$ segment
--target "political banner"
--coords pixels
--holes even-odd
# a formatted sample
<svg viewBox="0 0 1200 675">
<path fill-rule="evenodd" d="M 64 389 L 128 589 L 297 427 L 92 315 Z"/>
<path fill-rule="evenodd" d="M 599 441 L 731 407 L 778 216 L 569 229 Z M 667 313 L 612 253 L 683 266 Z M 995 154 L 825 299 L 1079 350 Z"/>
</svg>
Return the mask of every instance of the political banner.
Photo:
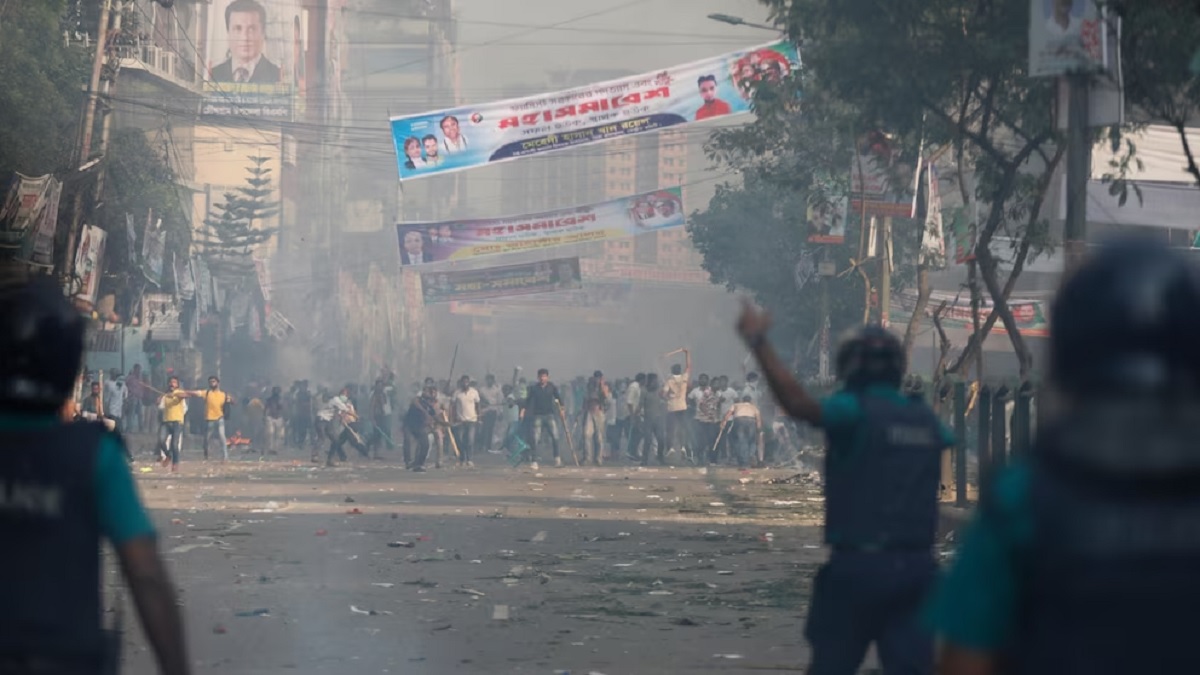
<svg viewBox="0 0 1200 675">
<path fill-rule="evenodd" d="M 1098 70 L 1108 66 L 1109 55 L 1104 34 L 1105 20 L 1100 5 L 1096 0 L 1030 0 L 1030 75 L 1035 77 L 1064 75 L 1073 72 Z"/>
<path fill-rule="evenodd" d="M 834 186 L 830 183 L 819 184 L 807 206 L 806 218 L 809 233 L 807 242 L 821 244 L 844 244 L 849 198 L 844 194 L 836 194 Z"/>
<path fill-rule="evenodd" d="M 79 244 L 75 259 L 75 274 L 79 282 L 74 298 L 90 306 L 94 306 L 99 288 L 107 233 L 98 227 L 88 225 L 84 225 L 81 230 Z"/>
<path fill-rule="evenodd" d="M 203 96 L 201 112 L 205 115 L 254 117 L 284 120 L 292 120 L 295 94 L 306 88 L 303 66 L 306 35 L 301 4 L 298 0 L 215 0 L 202 6 L 207 13 L 207 61 L 203 70 Z"/>
<path fill-rule="evenodd" d="M 616 239 L 684 225 L 687 217 L 682 202 L 682 188 L 676 187 L 586 206 L 521 216 L 479 220 L 397 224 L 402 265 L 413 265 L 439 261 L 471 259 L 580 243 Z"/>
<path fill-rule="evenodd" d="M 473 270 L 421 273 L 424 304 L 431 304 L 458 301 L 477 300 L 569 290 L 579 290 L 582 286 L 579 258 L 573 257 Z"/>
<path fill-rule="evenodd" d="M 262 257 L 254 257 L 253 260 L 256 276 L 264 303 L 268 305 L 271 303 L 272 284 L 268 260 Z"/>
<path fill-rule="evenodd" d="M 949 223 L 946 227 L 954 249 L 954 263 L 961 265 L 974 259 L 974 237 L 975 223 L 977 219 L 977 202 L 973 202 L 971 207 L 960 206 L 945 210 L 949 216 Z"/>
<path fill-rule="evenodd" d="M 947 304 L 940 316 L 940 320 L 945 328 L 974 330 L 969 296 L 933 291 L 925 309 L 925 318 L 931 318 L 945 300 Z M 1010 298 L 1007 304 L 1021 335 L 1031 337 L 1046 337 L 1049 333 L 1046 302 L 1038 299 L 1020 299 Z M 916 291 L 903 291 L 894 298 L 891 308 L 894 323 L 907 322 L 915 308 L 917 297 Z M 994 304 L 984 297 L 980 307 L 980 323 L 986 322 L 994 309 Z M 1006 330 L 1002 321 L 998 318 L 992 331 L 1002 333 Z"/>
<path fill-rule="evenodd" d="M 161 285 L 165 251 L 165 231 L 162 227 L 161 218 L 152 226 L 148 215 L 146 228 L 143 235 L 142 262 L 142 268 L 143 274 L 148 281 L 156 286 Z"/>
<path fill-rule="evenodd" d="M 54 266 L 54 247 L 62 188 L 62 182 L 52 178 L 46 188 L 43 205 L 33 226 L 33 231 L 26 236 L 23 242 L 20 258 L 31 265 L 45 268 Z"/>
<path fill-rule="evenodd" d="M 935 270 L 940 270 L 946 268 L 946 249 L 943 225 L 939 180 L 937 168 L 931 164 L 926 164 L 923 173 L 925 177 L 923 195 L 924 227 L 922 231 L 920 244 L 919 263 Z"/>
<path fill-rule="evenodd" d="M 750 112 L 754 84 L 761 81 L 779 82 L 799 66 L 798 50 L 790 42 L 779 42 L 648 73 L 542 95 L 391 118 L 391 126 L 401 180 L 457 171 L 668 128 L 705 120 Z"/>
<path fill-rule="evenodd" d="M 38 177 L 29 177 L 15 172 L 7 185 L 3 202 L 0 206 L 0 248 L 20 248 L 39 221 L 48 204 L 50 188 L 56 182 L 50 174 Z"/>
<path fill-rule="evenodd" d="M 914 214 L 914 203 L 912 191 L 906 184 L 912 180 L 913 168 L 898 165 L 895 161 L 895 152 L 890 138 L 882 131 L 874 131 L 858 137 L 854 154 L 851 163 L 850 209 L 856 214 L 867 217 L 892 217 L 911 218 Z M 902 174 L 907 174 L 907 182 Z"/>
<path fill-rule="evenodd" d="M 196 258 L 192 262 L 196 285 L 196 289 L 197 311 L 201 314 L 205 314 L 209 313 L 213 300 L 211 272 L 206 263 L 202 258 Z"/>
</svg>

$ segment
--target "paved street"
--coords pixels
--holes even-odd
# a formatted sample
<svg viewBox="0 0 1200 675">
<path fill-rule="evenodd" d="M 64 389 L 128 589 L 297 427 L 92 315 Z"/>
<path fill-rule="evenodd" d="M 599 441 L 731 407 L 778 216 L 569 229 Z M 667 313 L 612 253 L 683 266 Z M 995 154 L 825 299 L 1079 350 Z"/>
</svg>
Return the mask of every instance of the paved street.
<svg viewBox="0 0 1200 675">
<path fill-rule="evenodd" d="M 199 672 L 262 673 L 630 673 L 753 672 L 798 670 L 806 660 L 801 631 L 810 579 L 825 553 L 819 546 L 820 488 L 810 484 L 772 485 L 764 481 L 796 472 L 617 467 L 510 469 L 498 455 L 484 455 L 480 468 L 412 474 L 387 461 L 325 470 L 290 456 L 275 461 L 185 462 L 176 476 L 141 462 L 134 468 L 161 534 L 161 544 L 182 594 L 191 657 Z M 126 672 L 152 673 L 152 659 L 139 629 L 127 614 Z"/>
</svg>

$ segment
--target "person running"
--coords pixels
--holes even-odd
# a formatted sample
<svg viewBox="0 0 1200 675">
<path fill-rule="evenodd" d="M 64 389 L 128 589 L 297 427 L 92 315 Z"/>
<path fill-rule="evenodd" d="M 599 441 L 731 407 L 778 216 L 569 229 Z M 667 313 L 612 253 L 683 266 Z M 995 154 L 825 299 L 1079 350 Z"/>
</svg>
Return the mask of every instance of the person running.
<svg viewBox="0 0 1200 675">
<path fill-rule="evenodd" d="M 348 385 L 340 390 L 339 394 L 330 398 L 318 415 L 324 424 L 325 432 L 330 444 L 325 464 L 326 467 L 335 467 L 333 459 L 336 454 L 342 462 L 347 462 L 348 458 L 343 448 L 344 444 L 348 442 L 364 457 L 369 458 L 369 453 L 364 443 L 351 426 L 357 419 L 357 414 L 349 396 L 350 386 Z"/>
<path fill-rule="evenodd" d="M 411 438 L 416 447 L 411 460 L 407 468 L 414 472 L 426 472 L 425 466 L 433 441 L 434 432 L 440 421 L 440 413 L 437 407 L 437 386 L 427 385 L 421 394 L 411 401 L 403 422 L 407 440 Z"/>
</svg>

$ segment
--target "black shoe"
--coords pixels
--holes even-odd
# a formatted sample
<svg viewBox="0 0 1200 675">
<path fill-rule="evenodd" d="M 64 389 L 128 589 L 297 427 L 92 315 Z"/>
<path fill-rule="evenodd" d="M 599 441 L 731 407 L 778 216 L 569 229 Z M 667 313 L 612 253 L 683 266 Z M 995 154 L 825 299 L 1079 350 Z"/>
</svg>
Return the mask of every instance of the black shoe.
<svg viewBox="0 0 1200 675">
<path fill-rule="evenodd" d="M 422 472 L 426 472 L 425 468 L 421 466 L 418 466 L 411 469 L 412 472 L 418 473 Z"/>
</svg>

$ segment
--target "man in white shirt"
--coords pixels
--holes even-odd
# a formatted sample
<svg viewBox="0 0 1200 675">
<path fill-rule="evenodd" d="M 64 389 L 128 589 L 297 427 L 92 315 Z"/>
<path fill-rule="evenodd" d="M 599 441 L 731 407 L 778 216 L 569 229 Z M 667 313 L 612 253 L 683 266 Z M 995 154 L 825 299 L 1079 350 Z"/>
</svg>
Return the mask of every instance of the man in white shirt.
<svg viewBox="0 0 1200 675">
<path fill-rule="evenodd" d="M 746 383 L 741 392 L 740 397 L 750 396 L 752 403 L 756 406 L 760 406 L 762 402 L 760 398 L 761 394 L 759 386 L 759 376 L 757 372 L 751 372 L 747 374 Z"/>
<path fill-rule="evenodd" d="M 105 382 L 104 405 L 106 416 L 114 422 L 116 431 L 122 431 L 121 421 L 123 417 L 125 402 L 128 397 L 128 392 L 123 379 L 117 370 L 113 369 L 110 374 L 110 379 Z"/>
<path fill-rule="evenodd" d="M 687 414 L 687 394 L 691 371 L 690 352 L 686 348 L 681 350 L 685 357 L 685 365 L 674 364 L 671 369 L 672 375 L 667 379 L 663 392 L 667 405 L 666 437 L 669 448 L 667 455 L 679 448 L 682 453 L 687 443 L 686 436 Z"/>
<path fill-rule="evenodd" d="M 327 437 L 331 443 L 327 454 L 326 467 L 334 467 L 333 458 L 335 454 L 344 462 L 348 460 L 342 445 L 349 441 L 363 456 L 369 457 L 369 453 L 358 435 L 350 426 L 352 422 L 357 421 L 357 414 L 353 405 L 350 401 L 348 387 L 343 387 L 338 395 L 331 397 L 327 403 L 320 409 L 317 416 L 323 422 Z"/>
<path fill-rule="evenodd" d="M 642 429 L 640 412 L 641 408 L 642 387 L 645 382 L 646 377 L 645 373 L 637 373 L 636 377 L 629 385 L 626 391 L 624 402 L 628 416 L 627 421 L 629 428 L 629 442 L 627 448 L 627 454 L 631 459 L 641 460 L 637 453 L 641 439 Z"/>
<path fill-rule="evenodd" d="M 1046 22 L 1046 33 L 1049 40 L 1054 41 L 1063 41 L 1080 38 L 1080 21 L 1071 14 L 1073 0 L 1047 0 L 1052 3 L 1051 15 Z"/>
<path fill-rule="evenodd" d="M 494 374 L 486 374 L 484 385 L 478 389 L 483 410 L 479 435 L 476 445 L 476 449 L 489 451 L 496 446 L 496 438 L 495 438 L 497 423 L 504 401 L 502 387 L 497 383 Z"/>
<path fill-rule="evenodd" d="M 463 375 L 459 381 L 459 388 L 454 392 L 452 399 L 456 422 L 453 429 L 460 453 L 459 466 L 474 467 L 471 455 L 479 420 L 479 405 L 481 400 L 479 392 L 470 384 L 470 379 L 469 375 Z"/>
</svg>

